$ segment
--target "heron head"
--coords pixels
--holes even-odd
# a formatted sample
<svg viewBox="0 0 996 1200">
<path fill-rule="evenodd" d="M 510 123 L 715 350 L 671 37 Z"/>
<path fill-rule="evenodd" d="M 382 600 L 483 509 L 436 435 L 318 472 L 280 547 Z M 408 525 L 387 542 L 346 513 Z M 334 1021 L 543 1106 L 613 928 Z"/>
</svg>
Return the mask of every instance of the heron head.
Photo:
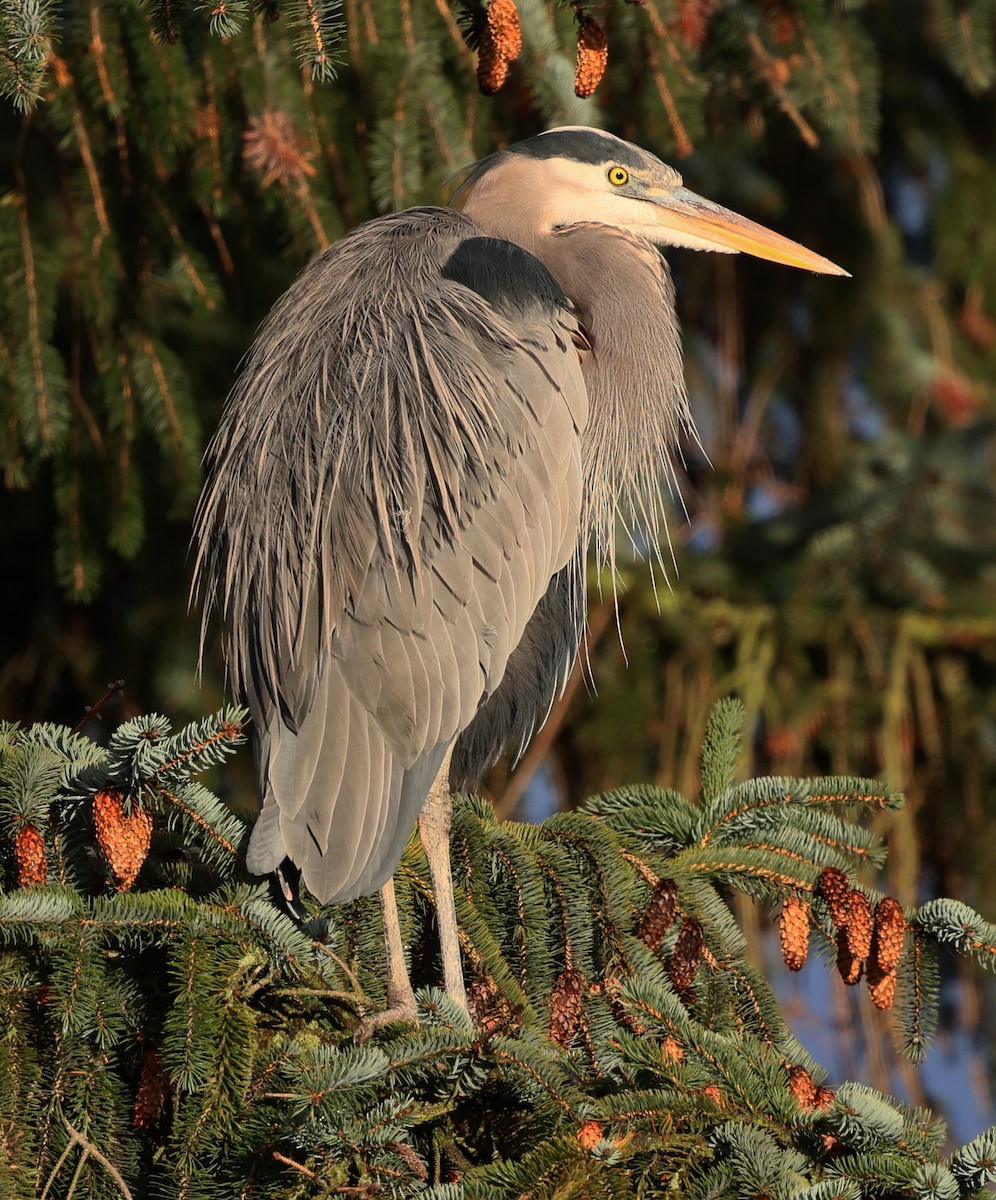
<svg viewBox="0 0 996 1200">
<path fill-rule="evenodd" d="M 802 246 L 683 187 L 681 174 L 649 152 L 604 131 L 577 126 L 554 129 L 516 144 L 480 163 L 458 192 L 458 203 L 477 221 L 486 209 L 501 209 L 506 215 L 506 222 L 539 235 L 577 224 L 601 224 L 625 230 L 657 244 L 728 253 L 742 253 L 818 273 L 848 275 L 846 271 Z"/>
</svg>

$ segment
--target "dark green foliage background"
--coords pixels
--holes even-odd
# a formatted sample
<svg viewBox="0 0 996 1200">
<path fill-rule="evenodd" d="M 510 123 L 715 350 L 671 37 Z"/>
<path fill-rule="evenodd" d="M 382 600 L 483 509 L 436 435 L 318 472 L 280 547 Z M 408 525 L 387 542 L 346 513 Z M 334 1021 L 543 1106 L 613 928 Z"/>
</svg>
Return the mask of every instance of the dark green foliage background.
<svg viewBox="0 0 996 1200">
<path fill-rule="evenodd" d="M 340 4 L 47 3 L 0 5 L 0 265 L 0 454 L 4 551 L 0 712 L 25 721 L 47 717 L 72 723 L 113 677 L 128 680 L 112 719 L 152 710 L 198 718 L 223 702 L 221 663 L 212 645 L 202 685 L 196 682 L 196 621 L 186 613 L 188 534 L 202 448 L 258 321 L 319 247 L 378 211 L 437 200 L 448 176 L 483 152 L 554 123 L 598 122 L 677 163 L 689 185 L 817 249 L 853 272 L 850 282 L 812 277 L 750 260 L 674 252 L 689 384 L 706 451 L 686 446 L 687 477 L 670 525 L 679 571 L 654 597 L 643 568 L 633 568 L 620 606 L 626 662 L 608 613 L 594 601 L 596 705 L 577 687 L 547 733 L 572 801 L 636 777 L 694 792 L 700 739 L 715 697 L 738 691 L 753 731 L 740 763 L 742 772 L 876 774 L 907 793 L 909 805 L 890 827 L 890 891 L 915 902 L 925 843 L 938 888 L 996 913 L 996 728 L 992 413 L 996 358 L 996 272 L 993 41 L 996 0 L 653 0 L 582 5 L 606 25 L 611 51 L 608 75 L 593 102 L 573 96 L 573 7 L 521 0 L 526 50 L 496 99 L 477 94 L 459 6 L 443 0 L 347 0 Z M 496 798 L 517 796 L 537 757 L 491 783 Z M 268 129 L 284 153 L 260 157 L 261 137 Z M 252 803 L 247 779 L 235 799 Z"/>
</svg>

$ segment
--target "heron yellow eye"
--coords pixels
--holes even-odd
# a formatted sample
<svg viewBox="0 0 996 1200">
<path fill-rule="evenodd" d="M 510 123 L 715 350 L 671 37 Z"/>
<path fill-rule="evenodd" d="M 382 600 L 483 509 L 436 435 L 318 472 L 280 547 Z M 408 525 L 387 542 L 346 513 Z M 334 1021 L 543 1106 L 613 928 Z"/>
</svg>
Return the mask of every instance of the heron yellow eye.
<svg viewBox="0 0 996 1200">
<path fill-rule="evenodd" d="M 629 172 L 624 168 L 620 166 L 612 166 L 608 172 L 608 178 L 611 184 L 615 186 L 622 186 L 628 182 L 629 178 Z"/>
</svg>

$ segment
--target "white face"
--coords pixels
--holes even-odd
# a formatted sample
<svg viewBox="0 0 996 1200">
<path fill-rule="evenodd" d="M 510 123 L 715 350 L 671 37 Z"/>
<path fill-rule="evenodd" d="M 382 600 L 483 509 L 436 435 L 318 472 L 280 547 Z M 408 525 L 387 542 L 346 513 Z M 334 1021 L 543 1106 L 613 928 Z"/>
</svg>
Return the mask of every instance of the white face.
<svg viewBox="0 0 996 1200">
<path fill-rule="evenodd" d="M 528 166 L 518 169 L 522 184 L 529 175 L 540 201 L 541 224 L 549 233 L 559 227 L 581 223 L 596 223 L 620 228 L 657 244 L 716 251 L 727 250 L 705 237 L 699 237 L 686 230 L 672 228 L 663 219 L 669 200 L 680 203 L 686 195 L 679 172 L 648 155 L 645 165 L 637 166 L 623 161 L 592 164 L 564 158 L 536 159 L 523 156 L 522 162 Z"/>
<path fill-rule="evenodd" d="M 742 252 L 794 267 L 822 273 L 846 275 L 841 268 L 796 243 L 684 188 L 680 174 L 648 152 L 600 131 L 578 127 L 567 127 L 539 135 L 488 162 L 477 178 L 472 175 L 460 197 L 465 214 L 494 235 L 507 238 L 529 249 L 561 228 L 579 224 L 596 224 L 618 228 L 660 245 L 726 253 Z M 542 156 L 546 148 L 561 155 Z"/>
</svg>

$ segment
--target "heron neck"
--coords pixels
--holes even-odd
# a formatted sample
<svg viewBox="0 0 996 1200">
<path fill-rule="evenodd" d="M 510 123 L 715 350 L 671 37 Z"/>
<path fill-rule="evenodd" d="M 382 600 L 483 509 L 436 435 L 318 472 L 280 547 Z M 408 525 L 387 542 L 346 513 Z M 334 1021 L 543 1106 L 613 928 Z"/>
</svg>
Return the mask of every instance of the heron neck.
<svg viewBox="0 0 996 1200">
<path fill-rule="evenodd" d="M 693 431 L 684 380 L 680 335 L 669 268 L 656 247 L 649 241 L 614 227 L 584 223 L 534 236 L 526 247 L 544 263 L 576 307 L 593 346 L 582 367 L 589 394 L 590 422 L 582 438 L 587 496 L 586 532 L 603 563 L 613 563 L 615 534 L 620 521 L 636 541 L 653 540 L 665 517 L 664 490 L 676 491 L 674 458 L 681 435 Z"/>
</svg>

